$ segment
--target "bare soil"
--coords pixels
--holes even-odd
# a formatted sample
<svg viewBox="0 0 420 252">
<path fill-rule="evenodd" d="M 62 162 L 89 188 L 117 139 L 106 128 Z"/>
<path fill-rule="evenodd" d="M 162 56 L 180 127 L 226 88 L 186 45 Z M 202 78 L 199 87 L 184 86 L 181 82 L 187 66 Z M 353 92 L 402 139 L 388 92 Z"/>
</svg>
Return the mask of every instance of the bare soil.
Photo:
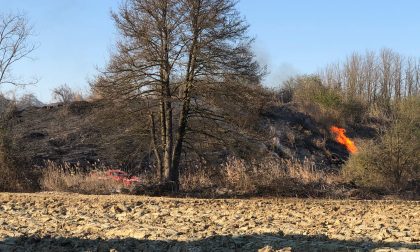
<svg viewBox="0 0 420 252">
<path fill-rule="evenodd" d="M 371 201 L 291 199 L 220 199 L 214 200 L 200 199 L 156 198 L 151 197 L 114 195 L 106 196 L 89 196 L 74 194 L 54 193 L 14 194 L 2 193 L 0 197 L 0 251 L 420 251 L 420 202 L 410 201 Z"/>
</svg>

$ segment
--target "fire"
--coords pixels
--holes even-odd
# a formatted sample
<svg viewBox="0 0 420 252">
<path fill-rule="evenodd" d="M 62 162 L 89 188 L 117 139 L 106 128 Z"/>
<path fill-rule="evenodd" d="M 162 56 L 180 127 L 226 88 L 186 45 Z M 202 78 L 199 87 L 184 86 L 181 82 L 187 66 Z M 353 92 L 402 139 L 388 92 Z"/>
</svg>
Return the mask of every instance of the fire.
<svg viewBox="0 0 420 252">
<path fill-rule="evenodd" d="M 345 134 L 346 130 L 344 128 L 340 128 L 335 126 L 333 126 L 330 128 L 331 132 L 335 135 L 335 140 L 339 143 L 345 146 L 347 150 L 351 153 L 353 153 L 357 152 L 357 148 L 352 140 L 348 138 Z"/>
</svg>

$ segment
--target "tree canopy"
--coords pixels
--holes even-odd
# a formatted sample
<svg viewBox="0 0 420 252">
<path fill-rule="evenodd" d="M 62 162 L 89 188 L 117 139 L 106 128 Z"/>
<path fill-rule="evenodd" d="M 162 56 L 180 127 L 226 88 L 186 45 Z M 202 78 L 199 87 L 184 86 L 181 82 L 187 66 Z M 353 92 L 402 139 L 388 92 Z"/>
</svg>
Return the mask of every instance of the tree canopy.
<svg viewBox="0 0 420 252">
<path fill-rule="evenodd" d="M 248 26 L 235 8 L 236 0 L 126 0 L 120 7 L 118 12 L 111 14 L 121 35 L 116 50 L 111 56 L 111 61 L 92 86 L 105 97 L 120 102 L 139 102 L 144 110 L 150 115 L 151 137 L 153 143 L 156 162 L 161 177 L 178 185 L 182 149 L 191 125 L 190 121 L 193 116 L 220 119 L 201 99 L 221 85 L 226 85 L 232 81 L 244 83 L 244 85 L 258 84 L 264 72 L 256 61 L 251 49 L 253 40 L 247 36 Z"/>
</svg>

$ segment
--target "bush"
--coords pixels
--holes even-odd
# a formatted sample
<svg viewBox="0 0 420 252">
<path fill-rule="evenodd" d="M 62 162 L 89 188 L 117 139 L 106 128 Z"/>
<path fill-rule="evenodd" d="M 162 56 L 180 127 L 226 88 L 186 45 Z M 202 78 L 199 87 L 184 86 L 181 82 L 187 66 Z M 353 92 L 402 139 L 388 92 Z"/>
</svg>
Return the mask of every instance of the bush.
<svg viewBox="0 0 420 252">
<path fill-rule="evenodd" d="M 318 76 L 303 76 L 295 79 L 294 84 L 289 84 L 293 86 L 293 100 L 302 104 L 317 104 L 324 108 L 338 108 L 342 103 L 342 98 L 339 92 L 331 88 L 325 87 Z"/>
<path fill-rule="evenodd" d="M 367 110 L 367 106 L 361 101 L 353 99 L 349 100 L 344 99 L 344 95 L 340 90 L 324 86 L 321 80 L 318 76 L 314 75 L 312 76 L 301 76 L 287 81 L 284 88 L 288 93 L 292 93 L 292 101 L 298 105 L 301 111 L 313 117 L 317 122 L 329 127 L 332 124 L 342 125 L 361 122 L 365 118 Z"/>
<path fill-rule="evenodd" d="M 35 190 L 38 188 L 37 179 L 37 174 L 35 170 L 27 166 L 27 163 L 23 162 L 19 162 L 15 155 L 20 152 L 15 149 L 11 139 L 7 136 L 6 131 L 3 126 L 0 129 L 0 192 L 30 192 Z"/>
<path fill-rule="evenodd" d="M 343 170 L 344 176 L 348 179 L 355 182 L 361 186 L 380 189 L 384 189 L 390 191 L 400 191 L 406 189 L 409 184 L 420 182 L 420 96 L 409 98 L 395 105 L 395 112 L 393 121 L 389 129 L 384 132 L 376 142 L 370 142 L 360 148 L 360 152 L 350 157 Z"/>
<path fill-rule="evenodd" d="M 13 163 L 11 163 L 6 154 L 3 148 L 1 148 L 0 153 L 0 192 L 16 192 L 23 191 L 23 186 L 21 182 L 21 180 L 16 168 Z"/>
<path fill-rule="evenodd" d="M 224 185 L 230 189 L 234 190 L 235 192 L 244 193 L 254 193 L 257 188 L 257 181 L 255 181 L 253 169 L 242 160 L 234 158 L 229 158 L 227 162 L 222 166 L 223 171 Z M 262 182 L 264 178 L 257 179 Z M 274 179 L 274 176 L 270 177 Z"/>
<path fill-rule="evenodd" d="M 362 123 L 367 118 L 368 112 L 368 105 L 360 100 L 354 99 L 350 100 L 347 100 L 343 102 L 339 108 L 340 114 L 344 119 L 345 117 L 345 122 L 350 123 Z"/>
</svg>

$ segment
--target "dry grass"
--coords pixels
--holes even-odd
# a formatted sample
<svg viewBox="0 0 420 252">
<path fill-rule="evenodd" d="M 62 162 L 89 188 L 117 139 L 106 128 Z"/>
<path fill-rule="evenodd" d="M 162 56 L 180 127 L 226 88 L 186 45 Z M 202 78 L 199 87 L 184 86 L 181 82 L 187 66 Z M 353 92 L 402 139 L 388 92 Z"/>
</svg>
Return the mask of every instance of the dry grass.
<svg viewBox="0 0 420 252">
<path fill-rule="evenodd" d="M 255 192 L 256 188 L 255 183 L 253 180 L 253 174 L 252 167 L 246 164 L 245 161 L 235 158 L 229 158 L 227 162 L 222 166 L 223 178 L 225 186 L 238 192 Z"/>
<path fill-rule="evenodd" d="M 8 166 L 2 163 L 0 163 L 0 192 L 18 192 L 25 191 L 23 187 L 21 182 L 22 182 L 15 170 L 16 169 L 12 169 Z"/>
<path fill-rule="evenodd" d="M 333 185 L 342 181 L 339 175 L 331 172 L 327 172 L 316 168 L 314 163 L 308 160 L 302 162 L 290 160 L 287 160 L 283 162 L 287 168 L 287 173 L 289 177 L 296 179 L 303 182 L 305 184 L 315 183 L 319 183 L 329 185 Z"/>
<path fill-rule="evenodd" d="M 119 183 L 111 180 L 98 179 L 97 177 L 91 176 L 87 173 L 83 172 L 79 166 L 72 166 L 68 164 L 58 165 L 52 162 L 48 162 L 46 168 L 43 169 L 40 183 L 42 190 L 52 191 L 71 192 L 87 194 L 109 194 L 121 191 L 123 186 Z"/>
<path fill-rule="evenodd" d="M 342 182 L 340 175 L 330 172 L 323 171 L 316 168 L 314 163 L 307 160 L 303 161 L 269 158 L 256 162 L 249 163 L 237 158 L 231 157 L 222 166 L 210 168 L 206 167 L 194 167 L 183 171 L 180 178 L 180 187 L 181 193 L 193 194 L 197 196 L 235 196 L 258 195 L 314 197 L 333 196 L 337 195 L 336 190 Z M 82 193 L 87 194 L 110 194 L 124 190 L 123 186 L 116 181 L 99 179 L 84 172 L 79 166 L 60 165 L 50 162 L 43 170 L 40 183 L 42 190 Z M 140 176 L 143 186 L 131 193 L 159 195 L 172 191 L 161 187 L 166 185 L 160 181 L 153 174 L 145 173 Z"/>
<path fill-rule="evenodd" d="M 200 192 L 207 189 L 217 186 L 217 182 L 215 178 L 217 173 L 214 169 L 200 169 L 199 170 L 197 166 L 195 169 L 190 169 L 185 171 L 181 174 L 180 181 L 180 188 L 182 191 L 193 192 L 195 191 Z"/>
<path fill-rule="evenodd" d="M 314 195 L 320 190 L 328 190 L 341 183 L 341 178 L 339 175 L 317 169 L 314 164 L 308 160 L 302 162 L 294 160 L 272 159 L 265 159 L 259 162 L 248 163 L 243 160 L 235 158 L 229 158 L 227 162 L 217 169 L 196 169 L 198 172 L 187 172 L 181 176 L 181 190 L 185 192 L 197 192 L 212 189 L 222 192 L 227 192 L 233 195 L 273 194 L 278 195 Z"/>
<path fill-rule="evenodd" d="M 339 176 L 316 169 L 315 164 L 307 160 L 302 162 L 293 160 L 266 159 L 258 163 L 247 165 L 244 161 L 232 158 L 224 165 L 226 184 L 238 191 L 247 192 L 267 191 L 268 190 L 274 191 L 296 190 L 288 186 L 295 186 L 297 184 L 304 186 L 312 184 L 316 184 L 331 185 L 339 181 Z M 289 183 L 292 181 L 296 183 Z"/>
</svg>

